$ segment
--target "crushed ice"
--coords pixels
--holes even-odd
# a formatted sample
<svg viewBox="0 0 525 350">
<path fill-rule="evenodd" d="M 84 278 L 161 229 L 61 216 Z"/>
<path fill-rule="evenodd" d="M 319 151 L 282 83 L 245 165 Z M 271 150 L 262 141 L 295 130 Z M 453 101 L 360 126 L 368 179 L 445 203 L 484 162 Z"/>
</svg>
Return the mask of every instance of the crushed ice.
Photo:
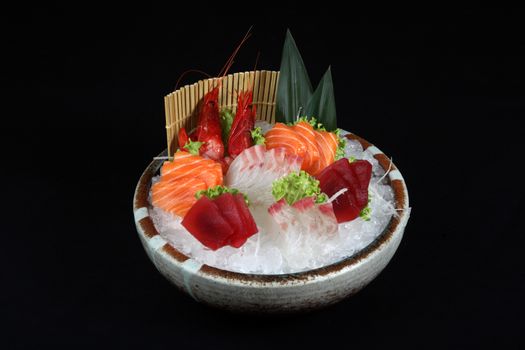
<svg viewBox="0 0 525 350">
<path fill-rule="evenodd" d="M 359 142 L 348 140 L 345 150 L 345 156 L 368 160 L 373 165 L 373 173 L 369 188 L 371 196 L 370 206 L 371 210 L 371 217 L 369 221 L 358 218 L 350 222 L 339 224 L 339 232 L 334 235 L 302 235 L 298 232 L 285 235 L 279 234 L 277 227 L 267 212 L 267 208 L 253 205 L 250 209 L 259 228 L 259 232 L 253 236 L 240 248 L 226 247 L 213 251 L 205 247 L 188 232 L 181 224 L 181 219 L 154 207 L 150 207 L 150 214 L 155 225 L 161 236 L 177 249 L 198 261 L 222 269 L 245 273 L 272 274 L 293 273 L 321 267 L 334 263 L 354 254 L 368 245 L 384 230 L 391 217 L 395 212 L 393 190 L 382 178 L 385 172 L 371 153 L 363 150 Z"/>
</svg>

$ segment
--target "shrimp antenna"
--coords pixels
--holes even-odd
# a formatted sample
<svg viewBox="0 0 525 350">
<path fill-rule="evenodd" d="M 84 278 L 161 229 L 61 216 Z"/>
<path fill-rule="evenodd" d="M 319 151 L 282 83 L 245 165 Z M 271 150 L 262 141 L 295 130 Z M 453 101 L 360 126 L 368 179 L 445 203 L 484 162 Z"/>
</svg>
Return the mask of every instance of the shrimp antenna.
<svg viewBox="0 0 525 350">
<path fill-rule="evenodd" d="M 179 85 L 179 84 L 183 77 L 190 73 L 198 73 L 204 75 L 208 78 L 211 78 L 211 76 L 207 73 L 203 71 L 195 69 L 191 69 L 183 72 L 179 77 L 175 85 L 174 91 L 175 89 L 176 91 Z"/>
<path fill-rule="evenodd" d="M 257 54 L 253 71 L 255 75 L 255 72 L 257 67 L 257 66 L 260 54 L 260 50 Z M 255 76 L 251 79 L 250 85 L 251 84 L 250 90 L 254 90 L 253 89 L 254 84 Z M 234 88 L 233 87 L 233 92 L 235 92 L 235 94 L 238 94 L 237 90 Z"/>
<path fill-rule="evenodd" d="M 235 57 L 242 46 L 247 40 L 251 35 L 251 31 L 253 27 L 253 24 L 248 30 L 241 41 L 237 46 L 232 54 L 228 59 L 223 67 L 219 73 L 220 78 L 221 77 L 225 76 L 233 64 L 234 60 Z"/>
<path fill-rule="evenodd" d="M 255 62 L 254 69 L 252 70 L 256 71 L 258 63 L 260 56 L 260 51 L 258 51 L 257 54 Z"/>
<path fill-rule="evenodd" d="M 251 80 L 250 84 L 251 84 L 250 90 L 254 91 L 253 90 L 255 77 L 255 74 L 257 67 L 260 55 L 260 51 L 258 51 L 257 54 L 254 67 L 253 70 L 254 74 L 252 79 Z"/>
</svg>

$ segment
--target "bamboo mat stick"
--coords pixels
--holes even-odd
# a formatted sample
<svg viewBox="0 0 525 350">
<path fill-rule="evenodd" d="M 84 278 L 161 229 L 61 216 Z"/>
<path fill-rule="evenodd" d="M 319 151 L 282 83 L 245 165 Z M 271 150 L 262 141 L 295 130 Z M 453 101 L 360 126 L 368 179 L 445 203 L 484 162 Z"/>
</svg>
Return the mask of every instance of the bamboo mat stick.
<svg viewBox="0 0 525 350">
<path fill-rule="evenodd" d="M 244 74 L 242 73 L 238 73 L 239 77 L 237 92 L 239 95 L 243 90 L 244 92 Z"/>
<path fill-rule="evenodd" d="M 197 125 L 197 111 L 196 111 L 204 96 L 221 82 L 221 85 L 218 98 L 219 108 L 228 107 L 233 109 L 234 113 L 237 105 L 238 93 L 245 91 L 253 87 L 253 103 L 257 109 L 256 118 L 270 122 L 275 122 L 275 103 L 279 72 L 263 70 L 230 74 L 221 79 L 217 78 L 201 80 L 193 84 L 187 85 L 165 96 L 164 101 L 168 155 L 172 156 L 178 146 L 177 141 L 180 128 L 185 127 L 189 134 Z"/>
<path fill-rule="evenodd" d="M 272 101 L 272 97 L 273 99 L 275 97 L 276 87 L 277 82 L 276 81 L 277 77 L 277 73 L 275 72 L 271 72 L 271 78 L 270 82 L 269 93 L 267 101 Z M 266 120 L 271 123 L 272 122 L 273 114 L 273 108 L 274 104 L 268 106 L 267 112 L 267 116 Z"/>
<path fill-rule="evenodd" d="M 256 106 L 256 117 L 259 121 L 260 119 L 260 112 L 259 100 L 258 96 L 260 89 L 259 84 L 260 86 L 260 71 L 256 71 L 255 74 L 254 82 L 253 99 L 254 103 Z"/>
<path fill-rule="evenodd" d="M 228 74 L 226 84 L 228 92 L 227 97 L 227 107 L 229 107 L 231 108 L 233 104 L 233 94 L 231 91 L 231 87 L 233 83 L 233 76 L 232 74 Z"/>
<path fill-rule="evenodd" d="M 263 95 L 264 97 L 264 88 L 266 76 L 266 72 L 261 70 L 260 75 L 259 85 L 257 101 L 258 105 L 257 115 L 259 120 L 264 120 L 263 112 L 263 108 L 261 108 L 265 105 L 261 104 L 264 102 Z"/>
<path fill-rule="evenodd" d="M 166 132 L 168 151 L 168 155 L 170 152 L 170 144 L 172 139 L 171 134 L 171 115 L 169 106 L 170 94 L 164 97 L 165 118 L 166 120 Z"/>
<path fill-rule="evenodd" d="M 266 75 L 265 79 L 264 92 L 262 101 L 263 103 L 262 120 L 268 121 L 267 114 L 268 107 L 266 103 L 268 100 L 268 96 L 270 95 L 269 91 L 270 87 L 271 74 L 269 74 L 266 70 L 265 75 Z"/>
</svg>

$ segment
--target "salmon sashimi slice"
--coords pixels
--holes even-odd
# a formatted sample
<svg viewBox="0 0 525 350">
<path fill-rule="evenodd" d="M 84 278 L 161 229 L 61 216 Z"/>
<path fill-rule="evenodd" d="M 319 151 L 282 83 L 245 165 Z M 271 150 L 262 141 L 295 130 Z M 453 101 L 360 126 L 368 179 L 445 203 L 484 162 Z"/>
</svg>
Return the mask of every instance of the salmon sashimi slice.
<svg viewBox="0 0 525 350">
<path fill-rule="evenodd" d="M 168 161 L 164 162 L 160 172 L 162 177 L 172 172 L 178 171 L 181 168 L 188 166 L 192 166 L 193 164 L 201 162 L 204 158 L 200 156 L 192 155 L 191 153 L 184 151 L 177 151 L 174 155 L 173 161 Z"/>
<path fill-rule="evenodd" d="M 207 189 L 206 183 L 201 179 L 194 177 L 187 176 L 179 179 L 167 182 L 162 180 L 156 183 L 152 187 L 152 204 L 170 213 L 183 217 L 197 200 L 194 194 L 198 191 Z"/>
<path fill-rule="evenodd" d="M 317 165 L 319 161 L 320 156 L 314 130 L 311 124 L 302 121 L 291 127 L 296 133 L 305 146 L 306 150 L 301 168 L 303 170 L 310 173 L 312 167 Z"/>
<path fill-rule="evenodd" d="M 169 173 L 163 176 L 163 181 L 169 182 L 188 176 L 194 176 L 199 178 L 206 182 L 207 187 L 212 187 L 217 185 L 221 185 L 223 181 L 222 168 L 221 164 L 214 161 L 209 160 L 205 159 L 206 160 L 193 164 L 190 168 L 189 166 L 181 167 L 179 171 Z"/>
<path fill-rule="evenodd" d="M 297 155 L 304 160 L 300 168 L 312 175 L 315 175 L 334 162 L 338 144 L 338 139 L 335 133 L 315 130 L 311 124 L 305 121 L 301 121 L 291 127 L 281 123 L 276 123 L 274 127 L 265 134 L 267 148 L 270 149 L 281 147 L 285 149 L 288 153 Z"/>
<path fill-rule="evenodd" d="M 179 151 L 175 153 L 173 161 L 164 163 L 161 169 L 161 181 L 172 181 L 187 176 L 195 176 L 200 178 L 206 182 L 209 187 L 221 185 L 223 181 L 222 168 L 221 164 L 213 160 L 194 155 L 184 151 Z"/>
<path fill-rule="evenodd" d="M 338 141 L 337 136 L 333 133 L 325 131 L 314 131 L 316 141 L 320 156 L 318 164 L 312 166 L 310 174 L 315 175 L 335 161 L 335 157 L 338 145 Z"/>
<path fill-rule="evenodd" d="M 271 149 L 279 147 L 283 148 L 291 154 L 294 154 L 300 157 L 304 160 L 305 154 L 307 150 L 307 147 L 294 130 L 282 123 L 276 123 L 274 127 L 265 134 L 266 144 L 267 149 Z"/>
<path fill-rule="evenodd" d="M 179 151 L 175 153 L 173 161 L 164 163 L 160 171 L 161 175 L 160 181 L 152 186 L 152 204 L 170 213 L 183 217 L 196 201 L 195 192 L 223 184 L 223 174 L 221 164 L 213 160 L 207 159 L 197 155 L 193 155 L 184 151 Z"/>
</svg>

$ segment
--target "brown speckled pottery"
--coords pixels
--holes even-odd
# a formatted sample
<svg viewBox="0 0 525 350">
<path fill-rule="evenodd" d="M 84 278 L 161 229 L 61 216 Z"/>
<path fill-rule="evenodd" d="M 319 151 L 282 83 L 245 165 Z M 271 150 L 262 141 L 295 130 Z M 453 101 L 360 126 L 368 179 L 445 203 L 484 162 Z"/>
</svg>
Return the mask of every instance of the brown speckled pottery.
<svg viewBox="0 0 525 350">
<path fill-rule="evenodd" d="M 333 304 L 359 291 L 377 276 L 390 261 L 401 241 L 409 216 L 409 199 L 406 185 L 400 171 L 393 165 L 387 176 L 394 191 L 395 205 L 399 215 L 392 218 L 384 231 L 371 243 L 365 248 L 352 256 L 325 267 L 298 273 L 275 275 L 246 274 L 227 271 L 202 264 L 178 251 L 170 245 L 160 236 L 148 214 L 148 194 L 151 184 L 151 180 L 162 164 L 163 160 L 153 160 L 141 176 L 135 191 L 133 206 L 136 225 L 139 236 L 147 254 L 158 270 L 170 281 L 197 301 L 233 311 L 270 312 L 292 312 L 318 308 Z M 371 152 L 385 170 L 389 168 L 390 161 L 379 149 L 360 137 L 350 134 L 346 137 L 358 140 L 367 151 Z"/>
</svg>

